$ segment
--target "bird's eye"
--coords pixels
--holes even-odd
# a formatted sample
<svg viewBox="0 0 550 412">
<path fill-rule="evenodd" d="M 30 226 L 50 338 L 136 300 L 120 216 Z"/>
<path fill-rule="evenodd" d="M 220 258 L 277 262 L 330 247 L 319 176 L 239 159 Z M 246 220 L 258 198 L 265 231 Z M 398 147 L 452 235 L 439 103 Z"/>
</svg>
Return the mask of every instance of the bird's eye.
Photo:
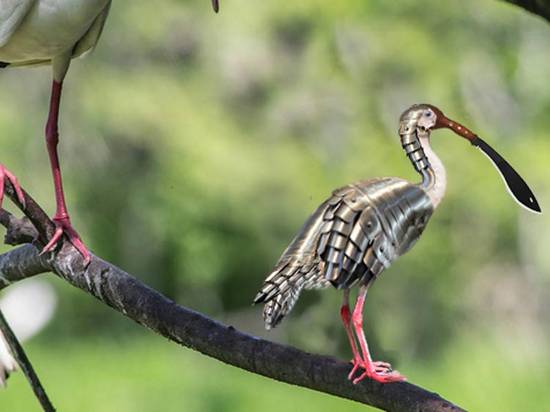
<svg viewBox="0 0 550 412">
<path fill-rule="evenodd" d="M 431 117 L 432 113 L 431 111 L 427 111 L 426 113 L 425 111 L 425 116 L 427 117 Z"/>
</svg>

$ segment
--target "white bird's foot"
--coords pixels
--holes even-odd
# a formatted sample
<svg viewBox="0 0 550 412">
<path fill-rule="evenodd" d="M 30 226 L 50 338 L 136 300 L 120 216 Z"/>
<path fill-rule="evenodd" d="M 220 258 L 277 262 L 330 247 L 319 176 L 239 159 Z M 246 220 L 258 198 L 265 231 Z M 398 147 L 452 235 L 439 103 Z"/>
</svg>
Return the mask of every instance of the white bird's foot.
<svg viewBox="0 0 550 412">
<path fill-rule="evenodd" d="M 4 196 L 5 190 L 5 179 L 7 179 L 12 185 L 16 193 L 17 197 L 23 208 L 25 208 L 25 197 L 16 177 L 7 169 L 0 163 L 0 208 L 2 208 L 2 204 Z"/>
<path fill-rule="evenodd" d="M 56 230 L 50 240 L 41 252 L 41 254 L 52 251 L 60 240 L 63 234 L 66 234 L 70 242 L 84 258 L 84 264 L 86 265 L 91 261 L 90 253 L 82 241 L 79 235 L 72 226 L 68 215 L 61 217 L 54 216 L 53 220 L 56 226 Z"/>
</svg>

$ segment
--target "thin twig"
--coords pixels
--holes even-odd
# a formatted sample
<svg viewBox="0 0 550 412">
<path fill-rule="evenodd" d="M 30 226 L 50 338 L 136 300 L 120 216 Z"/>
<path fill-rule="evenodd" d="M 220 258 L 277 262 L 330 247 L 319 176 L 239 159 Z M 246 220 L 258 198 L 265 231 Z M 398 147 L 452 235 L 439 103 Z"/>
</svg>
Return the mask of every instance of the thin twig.
<svg viewBox="0 0 550 412">
<path fill-rule="evenodd" d="M 1 311 L 0 312 L 0 329 L 12 355 L 27 379 L 34 393 L 45 412 L 55 412 L 55 410 L 31 363 L 22 347 L 6 320 Z"/>
</svg>

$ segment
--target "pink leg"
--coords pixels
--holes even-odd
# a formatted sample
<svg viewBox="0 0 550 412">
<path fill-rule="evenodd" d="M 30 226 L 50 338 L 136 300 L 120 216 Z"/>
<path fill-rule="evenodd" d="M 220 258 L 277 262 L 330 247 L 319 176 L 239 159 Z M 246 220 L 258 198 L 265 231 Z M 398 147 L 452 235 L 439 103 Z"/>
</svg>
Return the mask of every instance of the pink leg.
<svg viewBox="0 0 550 412">
<path fill-rule="evenodd" d="M 353 312 L 352 319 L 363 357 L 362 358 L 363 362 L 361 366 L 364 370 L 363 374 L 352 381 L 356 384 L 366 377 L 370 378 L 383 383 L 402 381 L 407 379 L 397 371 L 393 371 L 390 364 L 386 362 L 372 362 L 363 328 L 363 309 L 368 287 L 368 285 L 363 285 L 360 289 L 356 305 Z"/>
<path fill-rule="evenodd" d="M 90 254 L 71 224 L 65 201 L 63 189 L 61 173 L 57 149 L 59 139 L 58 126 L 59 111 L 62 87 L 62 83 L 54 80 L 52 85 L 52 89 L 49 114 L 46 129 L 46 142 L 53 176 L 56 201 L 56 211 L 53 220 L 56 225 L 56 231 L 41 253 L 52 251 L 65 232 L 69 240 L 82 255 L 86 264 L 90 261 Z"/>
<path fill-rule="evenodd" d="M 362 359 L 357 347 L 355 339 L 351 325 L 351 315 L 349 305 L 349 291 L 347 288 L 344 292 L 344 298 L 340 313 L 352 351 L 353 355 L 353 359 L 352 362 L 353 366 L 352 370 L 348 376 L 348 379 L 352 379 L 357 370 L 362 364 Z"/>
<path fill-rule="evenodd" d="M 24 210 L 25 206 L 25 198 L 21 188 L 16 177 L 0 163 L 0 209 L 2 208 L 3 198 L 4 198 L 5 180 L 6 178 L 11 183 L 16 193 L 18 199 Z"/>
</svg>

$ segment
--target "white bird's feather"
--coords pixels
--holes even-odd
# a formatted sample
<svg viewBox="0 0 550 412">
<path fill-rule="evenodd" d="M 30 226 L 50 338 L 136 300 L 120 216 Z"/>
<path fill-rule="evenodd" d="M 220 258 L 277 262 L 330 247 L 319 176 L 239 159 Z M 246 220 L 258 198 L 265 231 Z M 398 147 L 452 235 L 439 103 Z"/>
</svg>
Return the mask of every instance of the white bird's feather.
<svg viewBox="0 0 550 412">
<path fill-rule="evenodd" d="M 0 301 L 0 308 L 13 331 L 21 342 L 26 341 L 43 329 L 53 317 L 57 302 L 57 297 L 52 287 L 46 282 L 41 280 L 33 279 L 10 287 L 2 297 Z M 17 365 L 9 349 L 1 332 L 0 333 L 0 387 L 5 386 L 6 380 L 11 372 L 17 370 Z"/>
<path fill-rule="evenodd" d="M 84 56 L 89 53 L 94 49 L 98 42 L 101 35 L 107 18 L 110 10 L 111 4 L 110 0 L 102 12 L 101 12 L 92 25 L 86 33 L 80 40 L 76 46 L 73 51 L 73 57 Z"/>
<path fill-rule="evenodd" d="M 7 43 L 12 35 L 17 29 L 29 11 L 31 7 L 35 4 L 37 0 L 0 0 L 0 48 Z"/>
</svg>

